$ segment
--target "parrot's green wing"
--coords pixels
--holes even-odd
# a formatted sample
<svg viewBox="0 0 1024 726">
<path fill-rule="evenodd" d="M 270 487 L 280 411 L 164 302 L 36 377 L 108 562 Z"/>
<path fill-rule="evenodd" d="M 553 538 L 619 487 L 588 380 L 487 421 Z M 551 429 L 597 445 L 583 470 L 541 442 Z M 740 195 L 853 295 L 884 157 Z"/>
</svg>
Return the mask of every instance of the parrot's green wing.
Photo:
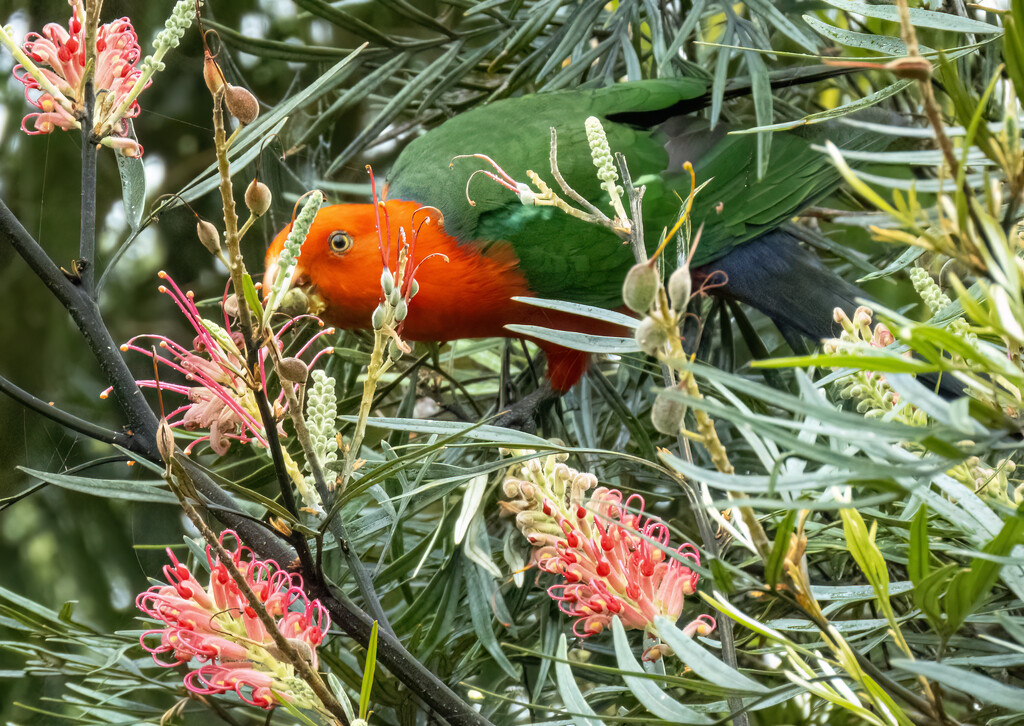
<svg viewBox="0 0 1024 726">
<path fill-rule="evenodd" d="M 773 229 L 803 208 L 833 191 L 841 178 L 823 154 L 810 148 L 839 127 L 812 127 L 807 131 L 775 134 L 770 167 L 762 180 L 756 179 L 756 136 L 727 134 L 725 128 L 710 130 L 705 122 L 677 115 L 693 109 L 693 100 L 707 97 L 708 81 L 699 78 L 654 80 L 618 84 L 604 89 L 539 94 L 499 101 L 457 116 L 412 142 L 400 156 L 389 178 L 388 197 L 413 200 L 440 209 L 447 232 L 469 245 L 511 244 L 532 292 L 540 296 L 610 307 L 621 305 L 620 283 L 633 261 L 631 250 L 604 228 L 575 219 L 554 208 L 522 204 L 514 193 L 474 170 L 495 170 L 480 158 L 452 159 L 465 153 L 490 156 L 515 182 L 527 182 L 527 170 L 535 171 L 558 192 L 550 170 L 550 127 L 557 129 L 558 167 L 570 186 L 612 216 L 607 194 L 600 188 L 583 125 L 588 116 L 601 119 L 612 152 L 624 153 L 634 184 L 646 186 L 643 202 L 646 242 L 652 249 L 664 229 L 673 225 L 690 188 L 690 176 L 682 171 L 685 160 L 694 163 L 698 184 L 712 179 L 696 198 L 693 223 L 705 225 L 693 266 L 705 265 L 725 257 L 732 249 Z M 840 145 L 856 148 L 870 147 L 876 137 L 850 130 Z M 675 261 L 675 250 L 669 250 L 667 260 Z"/>
</svg>

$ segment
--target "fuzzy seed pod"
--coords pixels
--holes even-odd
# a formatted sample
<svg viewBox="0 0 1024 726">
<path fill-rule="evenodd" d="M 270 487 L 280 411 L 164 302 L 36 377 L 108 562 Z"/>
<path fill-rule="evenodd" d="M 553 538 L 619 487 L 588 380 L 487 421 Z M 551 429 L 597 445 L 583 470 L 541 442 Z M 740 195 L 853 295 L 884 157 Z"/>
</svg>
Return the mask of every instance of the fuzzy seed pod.
<svg viewBox="0 0 1024 726">
<path fill-rule="evenodd" d="M 664 434 L 675 435 L 679 433 L 687 408 L 684 403 L 663 392 L 658 394 L 652 406 L 651 419 L 655 429 Z"/>
<path fill-rule="evenodd" d="M 394 361 L 398 361 L 402 357 L 403 353 L 396 341 L 392 339 L 389 344 L 388 351 L 390 359 Z"/>
<path fill-rule="evenodd" d="M 199 220 L 197 223 L 197 235 L 200 241 L 203 245 L 210 253 L 215 255 L 219 254 L 221 247 L 219 232 L 215 226 L 210 222 L 205 220 Z"/>
<path fill-rule="evenodd" d="M 229 83 L 225 85 L 224 102 L 229 112 L 243 125 L 247 125 L 253 122 L 259 114 L 259 104 L 255 96 L 248 90 Z"/>
<path fill-rule="evenodd" d="M 305 383 L 309 374 L 309 369 L 305 362 L 298 358 L 294 357 L 282 358 L 278 367 L 278 371 L 279 375 L 283 380 L 295 383 Z"/>
<path fill-rule="evenodd" d="M 626 305 L 632 310 L 639 313 L 646 313 L 653 304 L 657 293 L 659 282 L 657 269 L 651 263 L 640 263 L 635 265 L 629 270 L 623 285 L 623 299 Z"/>
<path fill-rule="evenodd" d="M 418 292 L 420 288 L 418 281 L 414 279 L 411 283 L 409 293 L 409 299 L 411 300 Z"/>
<path fill-rule="evenodd" d="M 408 311 L 408 307 L 405 300 L 399 300 L 398 304 L 395 307 L 395 311 L 394 318 L 396 322 L 401 322 L 407 317 Z"/>
<path fill-rule="evenodd" d="M 284 295 L 278 310 L 288 317 L 295 317 L 309 312 L 309 299 L 305 293 L 300 288 L 290 288 Z"/>
<path fill-rule="evenodd" d="M 650 355 L 654 356 L 661 347 L 668 342 L 668 337 L 663 327 L 656 321 L 649 316 L 643 319 L 635 331 L 635 341 L 642 351 Z"/>
<path fill-rule="evenodd" d="M 239 314 L 238 297 L 234 293 L 226 297 L 222 305 L 224 313 L 232 317 L 237 317 Z"/>
<path fill-rule="evenodd" d="M 397 288 L 393 288 L 387 295 L 388 302 L 395 308 L 401 300 L 401 292 Z"/>
<path fill-rule="evenodd" d="M 680 312 L 684 311 L 688 305 L 692 290 L 692 282 L 690 272 L 688 266 L 683 266 L 678 268 L 670 275 L 667 286 L 668 292 L 673 308 Z"/>
<path fill-rule="evenodd" d="M 255 177 L 247 188 L 244 195 L 244 200 L 247 208 L 254 216 L 259 217 L 265 214 L 271 205 L 272 199 L 272 195 L 268 187 L 257 179 Z"/>
<path fill-rule="evenodd" d="M 386 316 L 386 310 L 383 304 L 379 304 L 375 309 L 372 315 L 371 322 L 373 329 L 380 329 L 384 324 Z"/>
</svg>

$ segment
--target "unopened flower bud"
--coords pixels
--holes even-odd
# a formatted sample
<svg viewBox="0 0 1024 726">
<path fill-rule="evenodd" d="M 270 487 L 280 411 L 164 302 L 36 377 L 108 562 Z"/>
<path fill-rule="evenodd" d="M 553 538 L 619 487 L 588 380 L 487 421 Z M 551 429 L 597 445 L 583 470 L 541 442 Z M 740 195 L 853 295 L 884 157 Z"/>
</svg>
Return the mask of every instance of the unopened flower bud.
<svg viewBox="0 0 1024 726">
<path fill-rule="evenodd" d="M 272 195 L 267 185 L 254 178 L 247 188 L 244 195 L 244 200 L 247 208 L 254 216 L 259 217 L 265 214 L 271 205 Z"/>
<path fill-rule="evenodd" d="M 157 434 L 157 447 L 161 457 L 165 462 L 169 462 L 173 459 L 175 450 L 175 445 L 173 432 L 166 418 L 161 418 L 158 425 Z"/>
<path fill-rule="evenodd" d="M 229 83 L 225 85 L 224 102 L 229 112 L 243 125 L 248 125 L 256 119 L 259 113 L 259 104 L 255 96 L 246 89 Z"/>
<path fill-rule="evenodd" d="M 218 65 L 212 55 L 206 51 L 204 60 L 203 75 L 205 83 L 212 94 L 216 94 L 224 85 L 224 79 Z"/>
<path fill-rule="evenodd" d="M 395 308 L 394 318 L 396 322 L 401 322 L 407 317 L 408 311 L 408 307 L 405 300 L 400 299 L 398 303 Z"/>
<path fill-rule="evenodd" d="M 380 281 L 381 287 L 385 295 L 390 295 L 395 287 L 393 274 L 391 273 L 389 269 L 385 268 L 382 273 Z"/>
<path fill-rule="evenodd" d="M 510 499 L 513 499 L 520 496 L 520 490 L 519 481 L 512 478 L 508 478 L 503 483 L 503 491 L 505 496 Z"/>
<path fill-rule="evenodd" d="M 684 403 L 666 392 L 661 392 L 656 396 L 651 413 L 651 419 L 655 429 L 661 433 L 669 435 L 677 435 L 680 431 L 687 407 Z"/>
<path fill-rule="evenodd" d="M 656 354 L 660 348 L 668 342 L 668 337 L 662 325 L 661 325 L 651 317 L 649 316 L 643 319 L 635 331 L 635 341 L 642 351 L 652 356 Z"/>
<path fill-rule="evenodd" d="M 386 316 L 386 310 L 383 304 L 379 304 L 374 311 L 371 318 L 371 324 L 374 329 L 380 329 L 384 324 Z"/>
<path fill-rule="evenodd" d="M 676 269 L 669 277 L 667 288 L 670 299 L 675 310 L 682 312 L 688 305 L 692 290 L 692 282 L 688 264 Z"/>
<path fill-rule="evenodd" d="M 658 273 L 654 266 L 648 263 L 640 263 L 630 268 L 623 285 L 623 299 L 626 305 L 632 310 L 639 313 L 646 313 L 654 302 L 658 288 Z"/>
<path fill-rule="evenodd" d="M 283 380 L 295 383 L 305 383 L 308 377 L 309 372 L 308 367 L 305 362 L 298 358 L 294 357 L 282 358 L 278 367 L 278 373 Z"/>
<path fill-rule="evenodd" d="M 210 253 L 215 255 L 219 254 L 221 247 L 219 232 L 215 226 L 210 222 L 205 220 L 199 220 L 197 223 L 197 235 L 200 241 L 203 245 Z"/>
</svg>

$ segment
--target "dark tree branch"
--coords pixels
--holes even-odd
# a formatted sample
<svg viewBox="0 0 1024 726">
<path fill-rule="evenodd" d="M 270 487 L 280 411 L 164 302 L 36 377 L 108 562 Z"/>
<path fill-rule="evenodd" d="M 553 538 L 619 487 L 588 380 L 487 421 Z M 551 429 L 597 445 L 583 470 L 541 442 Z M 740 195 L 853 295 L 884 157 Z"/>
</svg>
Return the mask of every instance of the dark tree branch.
<svg viewBox="0 0 1024 726">
<path fill-rule="evenodd" d="M 4 377 L 0 375 L 0 391 L 28 408 L 57 423 L 71 430 L 105 443 L 118 445 L 126 448 L 131 445 L 131 438 L 125 434 L 115 432 L 69 413 L 50 404 L 29 393 Z"/>
<path fill-rule="evenodd" d="M 94 289 L 96 214 L 97 147 L 92 135 L 95 98 L 92 79 L 85 83 L 84 95 L 85 99 L 85 116 L 82 122 L 81 138 L 82 142 L 81 157 L 82 162 L 81 179 L 81 216 L 79 259 L 76 265 L 76 271 L 79 276 L 82 289 L 91 297 Z"/>
<path fill-rule="evenodd" d="M 9 240 L 16 251 L 70 314 L 100 365 L 104 375 L 112 386 L 115 398 L 127 417 L 132 444 L 129 448 L 154 460 L 159 461 L 155 443 L 157 419 L 144 397 L 104 323 L 97 305 L 90 295 L 72 281 L 57 267 L 38 243 L 25 229 L 4 203 L 0 199 L 0 233 Z"/>
<path fill-rule="evenodd" d="M 145 400 L 103 321 L 95 301 L 57 267 L 0 199 L 0 236 L 8 239 L 19 254 L 70 314 L 112 386 L 115 397 L 130 423 L 130 449 L 155 462 L 161 462 L 156 446 L 157 418 Z M 411 654 L 396 637 L 381 628 L 378 632 L 378 661 L 400 681 L 453 726 L 487 726 L 489 722 Z M 295 551 L 263 526 L 243 514 L 231 496 L 220 487 L 198 463 L 183 455 L 176 458 L 190 476 L 197 490 L 226 525 L 234 528 L 242 538 L 260 557 L 273 559 L 286 568 L 297 564 Z M 368 646 L 373 620 L 341 593 L 335 594 L 315 571 L 306 573 L 307 590 L 311 596 L 319 598 L 340 628 L 363 647 Z"/>
</svg>

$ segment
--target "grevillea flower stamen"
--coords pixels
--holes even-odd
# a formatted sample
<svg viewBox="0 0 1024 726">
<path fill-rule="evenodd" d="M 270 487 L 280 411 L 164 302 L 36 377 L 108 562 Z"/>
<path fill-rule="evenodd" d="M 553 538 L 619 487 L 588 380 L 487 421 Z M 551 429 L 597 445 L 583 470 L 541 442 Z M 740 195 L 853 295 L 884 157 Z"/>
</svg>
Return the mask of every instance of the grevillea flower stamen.
<svg viewBox="0 0 1024 726">
<path fill-rule="evenodd" d="M 190 570 L 168 549 L 171 564 L 163 567 L 168 584 L 154 586 L 137 596 L 137 607 L 164 627 L 144 631 L 139 642 L 159 666 L 172 667 L 186 664 L 192 668 L 183 680 L 186 687 L 195 694 L 210 695 L 233 691 L 246 703 L 270 710 L 283 700 L 300 708 L 321 709 L 320 703 L 307 684 L 296 675 L 292 665 L 277 659 L 274 641 L 210 545 L 206 550 L 210 571 L 209 584 L 204 588 Z M 270 614 L 281 634 L 301 649 L 315 669 L 318 662 L 316 650 L 330 626 L 330 616 L 318 600 L 310 600 L 303 591 L 301 575 L 284 571 L 274 560 L 260 560 L 228 529 L 219 536 L 233 563 Z M 236 542 L 233 549 L 224 543 L 231 537 Z"/>
<path fill-rule="evenodd" d="M 208 441 L 216 454 L 224 455 L 233 439 L 245 443 L 252 441 L 265 449 L 268 444 L 253 386 L 266 391 L 267 379 L 265 368 L 268 351 L 266 346 L 257 352 L 256 381 L 246 371 L 241 334 L 231 330 L 228 314 L 224 313 L 225 327 L 203 318 L 195 304 L 193 292 L 185 292 L 163 271 L 158 276 L 168 282 L 158 290 L 170 297 L 188 320 L 195 332 L 191 350 L 165 336 L 146 334 L 133 337 L 120 347 L 124 351 L 132 351 L 154 357 L 154 346 L 168 355 L 155 354 L 158 362 L 182 375 L 188 383 L 146 379 L 136 381 L 140 387 L 154 388 L 187 396 L 190 402 L 176 408 L 166 417 L 171 428 L 179 427 L 190 431 L 203 430 L 209 433 L 193 440 L 184 451 L 189 454 L 199 442 Z M 278 422 L 278 434 L 285 435 L 280 423 L 287 406 L 285 394 L 282 390 L 271 403 Z M 303 355 L 317 339 L 334 331 L 313 316 L 303 316 L 316 320 L 323 329 L 315 333 L 301 348 L 298 355 Z M 287 325 L 271 336 L 270 343 L 284 350 L 280 335 L 291 325 Z M 331 348 L 324 348 L 312 357 L 310 367 Z M 108 389 L 101 394 L 104 398 L 112 389 Z"/>
<path fill-rule="evenodd" d="M 512 501 L 506 502 L 502 510 L 515 513 L 517 526 L 535 547 L 533 559 L 539 570 L 560 576 L 562 581 L 547 590 L 563 612 L 576 619 L 572 631 L 581 638 L 602 632 L 616 615 L 626 628 L 642 629 L 656 637 L 655 618 L 662 615 L 674 621 L 680 617 L 686 596 L 695 594 L 699 575 L 688 565 L 700 565 L 699 552 L 689 543 L 672 550 L 669 546 L 669 531 L 663 522 L 644 516 L 644 499 L 635 493 L 624 500 L 621 491 L 598 486 L 594 475 L 579 472 L 563 464 L 564 455 L 551 455 L 542 459 L 531 459 L 504 482 L 504 492 Z M 715 620 L 703 614 L 684 628 L 685 633 L 706 635 L 715 628 Z M 650 661 L 669 651 L 665 645 L 655 645 L 643 655 Z"/>
</svg>

